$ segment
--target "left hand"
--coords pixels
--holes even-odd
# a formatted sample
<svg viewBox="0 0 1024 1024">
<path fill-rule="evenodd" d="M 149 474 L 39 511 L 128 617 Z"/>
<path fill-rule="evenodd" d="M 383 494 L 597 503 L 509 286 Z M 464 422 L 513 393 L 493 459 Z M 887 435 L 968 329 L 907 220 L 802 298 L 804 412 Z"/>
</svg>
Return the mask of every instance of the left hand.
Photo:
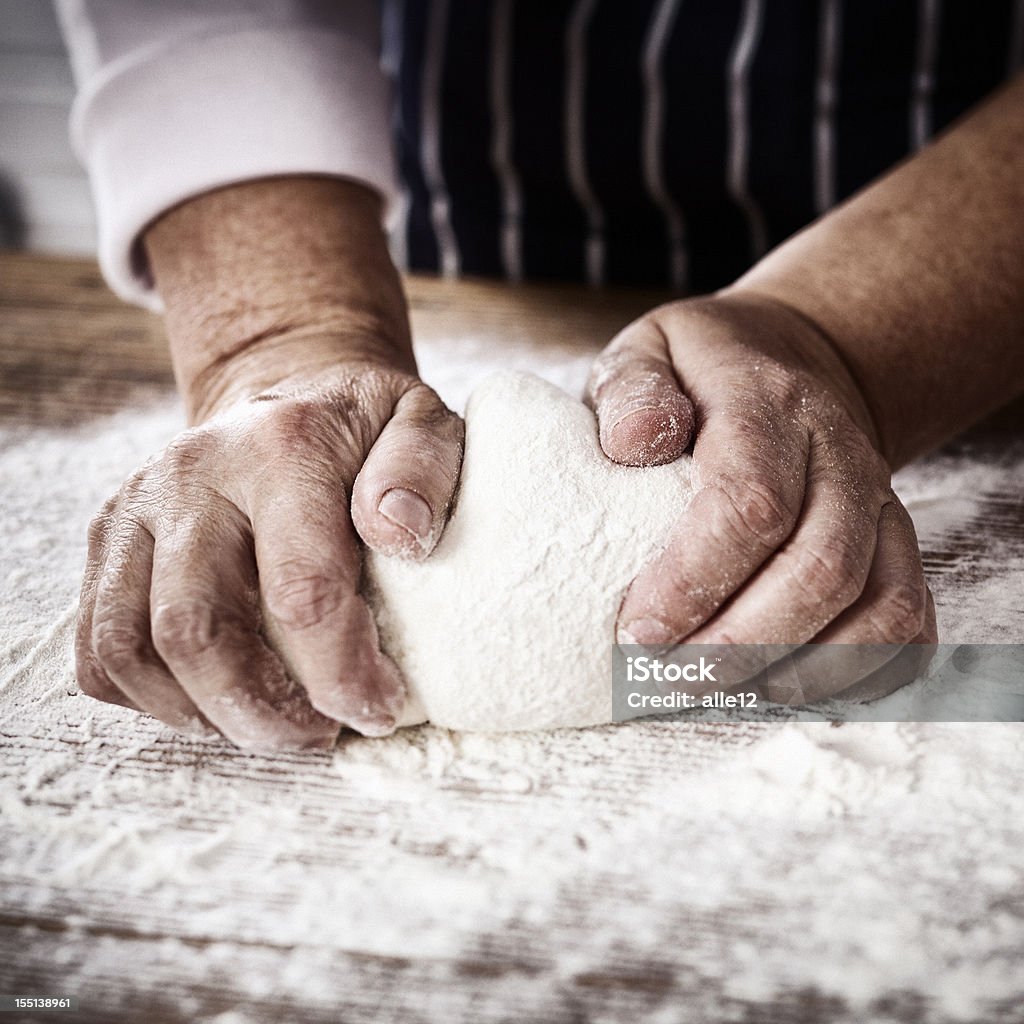
<svg viewBox="0 0 1024 1024">
<path fill-rule="evenodd" d="M 890 487 L 891 468 L 880 454 L 871 415 L 856 383 L 824 333 L 790 306 L 737 287 L 715 296 L 675 302 L 655 309 L 620 332 L 595 363 L 588 391 L 599 421 L 601 445 L 608 457 L 622 464 L 644 466 L 674 461 L 693 443 L 694 500 L 679 518 L 665 549 L 631 584 L 618 613 L 617 638 L 620 643 L 781 644 L 815 643 L 880 645 L 882 661 L 853 657 L 841 668 L 836 658 L 793 690 L 791 678 L 767 676 L 769 698 L 802 704 L 846 691 L 871 699 L 915 677 L 921 658 L 899 658 L 907 667 L 894 673 L 875 671 L 907 645 L 936 643 L 935 615 L 910 517 Z"/>
</svg>

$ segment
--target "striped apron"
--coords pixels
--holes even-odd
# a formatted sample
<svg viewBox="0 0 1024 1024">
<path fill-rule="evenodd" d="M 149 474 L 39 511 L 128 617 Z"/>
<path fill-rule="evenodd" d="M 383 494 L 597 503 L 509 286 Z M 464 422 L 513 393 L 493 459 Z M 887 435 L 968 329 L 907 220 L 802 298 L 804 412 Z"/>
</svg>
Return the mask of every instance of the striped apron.
<svg viewBox="0 0 1024 1024">
<path fill-rule="evenodd" d="M 1014 73 L 1024 57 L 1024 0 L 384 0 L 384 65 L 396 80 L 394 126 L 403 196 L 392 244 L 398 261 L 409 269 L 460 275 L 670 286 L 682 293 L 709 291 L 729 283 L 768 250 L 912 152 Z"/>
</svg>

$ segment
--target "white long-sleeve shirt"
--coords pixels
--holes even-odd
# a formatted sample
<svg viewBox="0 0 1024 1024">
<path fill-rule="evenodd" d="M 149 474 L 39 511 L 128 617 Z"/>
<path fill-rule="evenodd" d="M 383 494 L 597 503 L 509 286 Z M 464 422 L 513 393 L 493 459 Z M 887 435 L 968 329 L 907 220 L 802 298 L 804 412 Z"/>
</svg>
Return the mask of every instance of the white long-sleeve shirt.
<svg viewBox="0 0 1024 1024">
<path fill-rule="evenodd" d="M 146 226 L 165 211 L 197 194 L 244 180 L 284 174 L 325 174 L 358 180 L 377 188 L 389 203 L 395 195 L 395 172 L 390 133 L 390 83 L 379 63 L 379 9 L 375 0 L 218 0 L 212 3 L 184 0 L 56 0 L 78 87 L 72 115 L 72 141 L 89 174 L 99 224 L 99 259 L 107 281 L 120 296 L 158 310 L 159 303 L 139 240 Z"/>
</svg>

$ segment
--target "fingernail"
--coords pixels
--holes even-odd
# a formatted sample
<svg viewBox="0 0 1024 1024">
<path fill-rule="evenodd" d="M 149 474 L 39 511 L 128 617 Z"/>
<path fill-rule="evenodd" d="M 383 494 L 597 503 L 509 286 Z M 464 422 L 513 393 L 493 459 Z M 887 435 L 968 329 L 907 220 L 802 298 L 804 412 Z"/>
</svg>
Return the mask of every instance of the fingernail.
<svg viewBox="0 0 1024 1024">
<path fill-rule="evenodd" d="M 393 488 L 385 493 L 378 504 L 378 511 L 391 522 L 412 535 L 421 546 L 429 541 L 433 524 L 433 519 L 430 507 L 419 495 L 405 488 Z"/>
<path fill-rule="evenodd" d="M 640 618 L 619 626 L 617 632 L 617 643 L 622 644 L 634 644 L 646 646 L 669 644 L 674 639 L 674 631 L 664 623 L 654 618 Z"/>
<path fill-rule="evenodd" d="M 367 737 L 381 737 L 391 734 L 396 729 L 397 721 L 393 715 L 383 713 L 352 718 L 349 723 L 351 728 Z"/>
</svg>

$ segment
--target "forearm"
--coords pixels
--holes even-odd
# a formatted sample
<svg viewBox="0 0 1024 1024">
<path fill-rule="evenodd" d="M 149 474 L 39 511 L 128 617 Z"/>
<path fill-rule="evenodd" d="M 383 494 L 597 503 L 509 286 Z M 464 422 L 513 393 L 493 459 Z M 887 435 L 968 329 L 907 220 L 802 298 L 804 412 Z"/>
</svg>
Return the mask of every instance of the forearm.
<svg viewBox="0 0 1024 1024">
<path fill-rule="evenodd" d="M 856 380 L 873 415 L 884 454 L 895 467 L 928 450 L 1024 389 L 1024 76 L 1019 78 L 933 145 L 770 254 L 733 287 L 769 296 L 803 313 L 831 339 Z"/>
<path fill-rule="evenodd" d="M 400 280 L 387 251 L 378 196 L 365 186 L 327 177 L 286 177 L 251 182 L 204 194 L 170 211 L 145 233 L 146 249 L 166 311 L 166 324 L 176 376 L 192 422 L 201 421 L 215 405 L 252 394 L 298 373 L 307 373 L 343 360 L 387 361 L 391 365 L 414 370 L 406 308 Z"/>
</svg>

